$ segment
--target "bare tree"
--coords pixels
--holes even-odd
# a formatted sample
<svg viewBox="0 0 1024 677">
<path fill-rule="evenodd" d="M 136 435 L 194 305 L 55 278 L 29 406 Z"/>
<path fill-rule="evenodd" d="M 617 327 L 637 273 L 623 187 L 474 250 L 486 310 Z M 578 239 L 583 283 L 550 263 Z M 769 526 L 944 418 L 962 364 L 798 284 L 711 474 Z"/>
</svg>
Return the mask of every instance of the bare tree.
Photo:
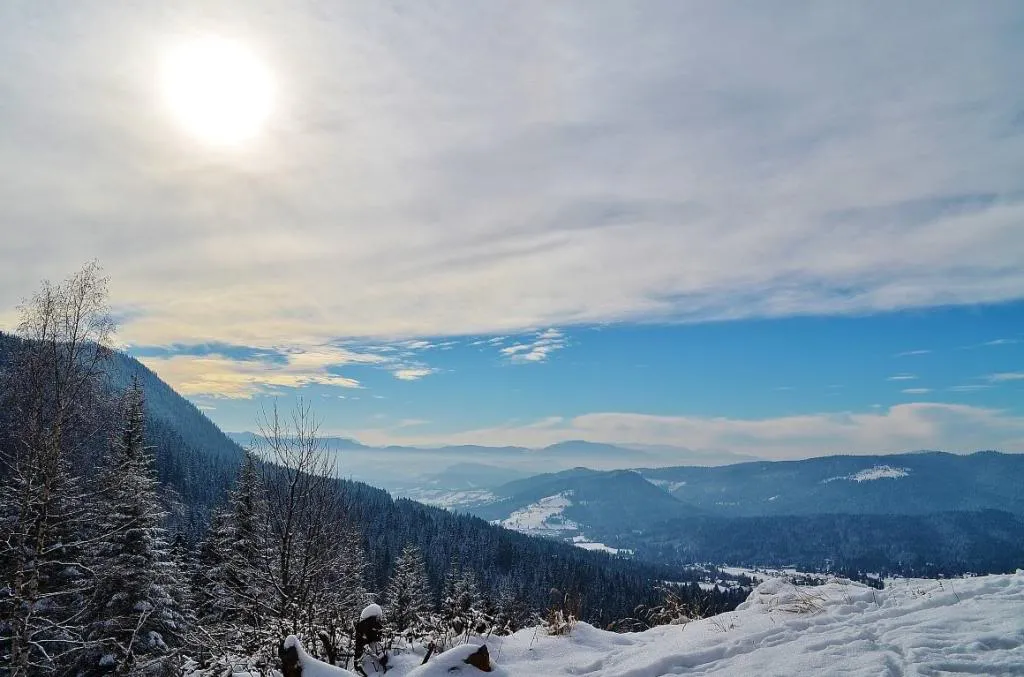
<svg viewBox="0 0 1024 677">
<path fill-rule="evenodd" d="M 264 557 L 270 597 L 268 610 L 280 638 L 293 633 L 305 636 L 308 642 L 315 642 L 318 634 L 314 626 L 320 606 L 328 597 L 324 591 L 344 559 L 345 510 L 334 458 L 319 433 L 319 424 L 308 403 L 301 400 L 285 419 L 274 405 L 270 412 L 264 411 L 258 424 L 257 453 L 267 461 L 263 468 L 267 500 L 267 547 Z"/>
<path fill-rule="evenodd" d="M 5 594 L 0 611 L 0 661 L 11 666 L 11 675 L 19 676 L 57 670 L 64 656 L 81 648 L 82 597 L 88 569 L 81 559 L 80 526 L 85 517 L 86 502 L 72 467 L 102 432 L 102 417 L 98 415 L 103 367 L 109 352 L 105 346 L 115 328 L 107 307 L 107 281 L 94 261 L 60 284 L 44 282 L 40 290 L 20 306 L 21 320 L 19 332 L 24 342 L 5 378 L 4 391 L 17 423 L 11 439 L 0 450 L 3 484 L 0 488 L 0 515 L 4 536 L 0 546 L 0 573 Z"/>
</svg>

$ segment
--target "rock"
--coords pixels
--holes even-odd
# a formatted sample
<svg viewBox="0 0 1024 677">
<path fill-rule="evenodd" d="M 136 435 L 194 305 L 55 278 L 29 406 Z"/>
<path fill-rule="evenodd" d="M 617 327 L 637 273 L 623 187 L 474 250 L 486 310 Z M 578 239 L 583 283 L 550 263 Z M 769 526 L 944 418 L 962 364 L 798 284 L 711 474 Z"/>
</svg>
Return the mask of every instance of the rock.
<svg viewBox="0 0 1024 677">
<path fill-rule="evenodd" d="M 476 651 L 468 656 L 464 661 L 466 663 L 484 672 L 491 672 L 492 670 L 488 650 L 486 645 L 481 645 Z"/>
</svg>

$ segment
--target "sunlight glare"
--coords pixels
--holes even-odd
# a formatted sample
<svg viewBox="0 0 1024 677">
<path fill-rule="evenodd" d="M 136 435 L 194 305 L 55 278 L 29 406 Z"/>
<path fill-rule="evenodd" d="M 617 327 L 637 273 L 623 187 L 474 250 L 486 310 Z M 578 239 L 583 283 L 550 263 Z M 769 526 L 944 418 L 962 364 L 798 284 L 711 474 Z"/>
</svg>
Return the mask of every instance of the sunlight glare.
<svg viewBox="0 0 1024 677">
<path fill-rule="evenodd" d="M 273 87 L 270 72 L 258 58 L 241 44 L 218 38 L 206 38 L 182 44 L 168 52 L 163 63 L 161 85 L 165 100 L 173 114 L 188 132 L 213 145 L 234 146 L 252 138 L 263 129 L 272 109 Z"/>
</svg>

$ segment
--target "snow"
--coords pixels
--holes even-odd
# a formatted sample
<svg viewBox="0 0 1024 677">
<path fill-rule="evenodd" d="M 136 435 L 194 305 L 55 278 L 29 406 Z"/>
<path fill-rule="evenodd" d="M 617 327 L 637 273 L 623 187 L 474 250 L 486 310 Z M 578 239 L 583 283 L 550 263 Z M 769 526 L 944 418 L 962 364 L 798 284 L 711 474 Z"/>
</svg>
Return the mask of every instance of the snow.
<svg viewBox="0 0 1024 677">
<path fill-rule="evenodd" d="M 582 535 L 577 535 L 572 538 L 572 543 L 577 547 L 590 551 L 603 551 L 614 555 L 620 553 L 630 555 L 634 552 L 630 549 L 615 548 L 599 542 L 590 541 L 588 538 Z"/>
<path fill-rule="evenodd" d="M 407 677 L 446 677 L 450 675 L 491 675 L 495 677 L 509 677 L 510 673 L 494 663 L 494 649 L 489 645 L 492 670 L 486 673 L 464 662 L 468 657 L 479 649 L 478 644 L 464 644 L 449 650 L 431 659 L 427 664 L 414 668 L 411 672 L 407 673 Z M 487 642 L 492 646 L 495 642 Z"/>
<path fill-rule="evenodd" d="M 523 507 L 512 512 L 507 519 L 495 521 L 501 526 L 528 534 L 539 535 L 554 535 L 564 531 L 578 529 L 578 525 L 562 515 L 564 509 L 573 505 L 571 499 L 572 491 L 542 498 L 535 503 Z"/>
<path fill-rule="evenodd" d="M 364 620 L 371 617 L 383 617 L 383 609 L 377 604 L 370 604 L 363 609 L 360 615 L 360 621 Z"/>
<path fill-rule="evenodd" d="M 648 482 L 671 493 L 686 485 L 686 481 L 674 481 L 644 477 Z"/>
<path fill-rule="evenodd" d="M 879 465 L 858 472 L 852 475 L 832 477 L 822 481 L 822 483 L 827 483 L 839 480 L 846 480 L 858 482 L 870 481 L 882 479 L 896 479 L 908 476 L 910 471 L 908 468 L 899 468 L 886 465 Z"/>
<path fill-rule="evenodd" d="M 313 658 L 307 654 L 300 640 L 292 634 L 284 640 L 284 648 L 286 649 L 294 647 L 297 651 L 301 667 L 302 677 L 359 677 L 354 672 L 338 667 L 333 666 Z"/>
<path fill-rule="evenodd" d="M 651 677 L 684 674 L 746 676 L 842 674 L 846 677 L 953 674 L 1024 675 L 1024 570 L 1016 574 L 944 580 L 896 579 L 883 591 L 839 579 L 818 587 L 795 586 L 783 578 L 773 578 L 759 585 L 737 611 L 677 626 L 661 626 L 641 633 L 615 634 L 579 622 L 568 636 L 547 636 L 542 629 L 525 629 L 509 637 L 488 639 L 492 662 L 501 667 L 494 674 L 518 677 L 586 675 L 590 677 Z M 475 675 L 479 673 L 458 658 L 476 647 L 457 647 L 418 668 L 418 655 L 398 655 L 392 677 L 436 677 L 453 674 Z"/>
<path fill-rule="evenodd" d="M 479 505 L 494 502 L 497 498 L 490 490 L 474 489 L 453 490 L 431 489 L 420 489 L 414 491 L 406 492 L 406 497 L 426 504 L 447 509 L 459 508 Z"/>
</svg>

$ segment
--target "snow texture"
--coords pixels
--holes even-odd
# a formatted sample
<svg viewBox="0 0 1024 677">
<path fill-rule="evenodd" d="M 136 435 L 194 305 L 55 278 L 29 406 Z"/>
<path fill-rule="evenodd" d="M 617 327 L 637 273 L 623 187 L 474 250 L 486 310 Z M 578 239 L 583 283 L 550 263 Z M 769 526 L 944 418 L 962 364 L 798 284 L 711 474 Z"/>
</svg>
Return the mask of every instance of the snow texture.
<svg viewBox="0 0 1024 677">
<path fill-rule="evenodd" d="M 883 479 L 896 479 L 908 476 L 909 472 L 909 468 L 899 468 L 886 465 L 879 465 L 858 472 L 852 475 L 832 477 L 822 481 L 822 483 L 827 483 L 838 480 L 846 480 L 858 482 L 862 482 Z"/>
<path fill-rule="evenodd" d="M 571 491 L 543 498 L 534 503 L 513 511 L 508 518 L 497 522 L 501 526 L 528 534 L 541 535 L 553 535 L 566 531 L 578 529 L 578 525 L 562 515 L 564 509 L 573 505 L 571 498 Z"/>
<path fill-rule="evenodd" d="M 514 677 L 559 676 L 616 677 L 654 677 L 664 675 L 780 676 L 840 674 L 849 677 L 967 674 L 995 676 L 1024 675 L 1024 570 L 1015 574 L 944 580 L 895 579 L 882 591 L 840 579 L 818 587 L 795 586 L 783 578 L 772 578 L 759 585 L 735 612 L 676 626 L 661 626 L 641 633 L 615 634 L 579 622 L 568 636 L 550 636 L 534 628 L 487 641 L 492 661 L 501 671 L 492 674 Z M 477 671 L 461 661 L 475 646 L 461 646 L 434 658 L 420 669 L 418 655 L 398 655 L 391 677 L 435 677 L 443 675 L 476 675 Z"/>
<path fill-rule="evenodd" d="M 479 649 L 479 644 L 466 644 L 455 647 L 431 659 L 427 664 L 414 668 L 411 672 L 407 673 L 407 677 L 447 677 L 452 675 L 459 676 L 478 676 L 489 675 L 493 677 L 510 677 L 511 673 L 496 664 L 493 659 L 495 642 L 489 642 L 492 670 L 488 672 L 484 672 L 466 663 L 465 660 L 473 653 Z"/>
<path fill-rule="evenodd" d="M 363 609 L 360 615 L 360 621 L 364 620 L 370 617 L 383 617 L 383 609 L 377 604 L 370 604 Z"/>
</svg>

